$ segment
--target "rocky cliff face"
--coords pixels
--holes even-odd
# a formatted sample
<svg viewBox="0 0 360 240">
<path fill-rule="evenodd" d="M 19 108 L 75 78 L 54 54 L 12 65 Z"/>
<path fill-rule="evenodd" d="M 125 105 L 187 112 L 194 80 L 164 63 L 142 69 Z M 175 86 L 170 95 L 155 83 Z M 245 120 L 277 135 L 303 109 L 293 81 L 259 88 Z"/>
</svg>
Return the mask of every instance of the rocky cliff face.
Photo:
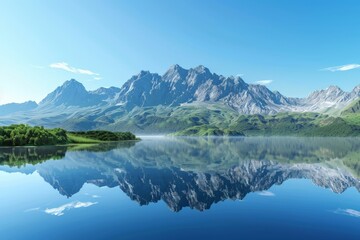
<svg viewBox="0 0 360 240">
<path fill-rule="evenodd" d="M 306 112 L 310 111 L 319 112 L 332 108 L 339 109 L 344 107 L 352 101 L 360 97 L 360 85 L 354 88 L 353 92 L 345 92 L 336 86 L 331 86 L 325 90 L 315 91 L 306 98 L 289 98 L 284 96 L 278 91 L 272 92 L 267 87 L 260 85 L 247 84 L 239 77 L 226 77 L 213 73 L 207 68 L 201 65 L 197 67 L 189 69 L 184 69 L 178 65 L 174 65 L 162 76 L 157 74 L 144 71 L 133 77 L 125 83 L 117 97 L 117 103 L 131 109 L 136 106 L 141 107 L 145 107 L 161 105 L 168 106 L 178 106 L 185 103 L 207 102 L 222 103 L 235 109 L 240 113 L 249 114 L 270 114 L 287 111 L 302 112 Z"/>
<path fill-rule="evenodd" d="M 119 89 L 117 88 L 101 88 L 95 91 L 87 91 L 83 85 L 79 82 L 73 79 L 67 81 L 45 97 L 39 104 L 40 108 L 46 107 L 52 109 L 56 112 L 56 107 L 61 106 L 71 106 L 84 107 L 95 106 L 99 105 L 104 104 L 107 99 L 113 98 Z"/>
<path fill-rule="evenodd" d="M 229 106 L 242 113 L 248 114 L 259 113 L 274 113 L 285 107 L 288 107 L 289 103 L 279 92 L 274 93 L 264 86 L 258 85 L 250 85 L 246 83 L 239 77 L 226 77 L 212 73 L 208 68 L 201 66 L 189 69 L 183 69 L 178 65 L 174 65 L 162 76 L 148 72 L 143 71 L 139 74 L 133 77 L 122 87 L 117 100 L 119 105 L 123 105 L 130 109 L 136 106 L 143 107 L 162 105 L 169 106 L 178 106 L 185 103 L 200 102 L 220 102 Z"/>
</svg>

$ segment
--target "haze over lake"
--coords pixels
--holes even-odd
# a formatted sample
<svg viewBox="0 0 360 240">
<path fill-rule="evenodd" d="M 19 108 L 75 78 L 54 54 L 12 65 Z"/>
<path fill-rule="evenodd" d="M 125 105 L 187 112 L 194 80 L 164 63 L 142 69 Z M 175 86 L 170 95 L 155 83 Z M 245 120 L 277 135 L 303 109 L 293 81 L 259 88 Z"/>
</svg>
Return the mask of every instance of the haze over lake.
<svg viewBox="0 0 360 240">
<path fill-rule="evenodd" d="M 198 238 L 204 239 L 239 238 L 253 239 L 260 238 L 293 239 L 360 239 L 360 209 L 360 167 L 359 163 L 360 149 L 360 138 L 300 138 L 296 137 L 196 138 L 147 137 L 140 141 L 94 145 L 73 146 L 0 148 L 0 182 L 1 190 L 0 223 L 1 239 L 61 239 L 81 237 L 85 239 L 175 239 Z"/>
</svg>

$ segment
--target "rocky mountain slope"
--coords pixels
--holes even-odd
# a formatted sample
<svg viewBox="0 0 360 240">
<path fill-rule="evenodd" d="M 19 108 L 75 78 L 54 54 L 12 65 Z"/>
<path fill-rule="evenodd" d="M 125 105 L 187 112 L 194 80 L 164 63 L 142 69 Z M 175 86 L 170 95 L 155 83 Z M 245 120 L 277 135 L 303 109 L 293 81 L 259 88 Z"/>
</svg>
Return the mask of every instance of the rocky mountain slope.
<svg viewBox="0 0 360 240">
<path fill-rule="evenodd" d="M 212 73 L 205 66 L 199 66 L 188 70 L 182 68 L 178 65 L 174 65 L 162 76 L 145 71 L 133 77 L 123 85 L 116 101 L 120 105 L 124 105 L 127 109 L 131 109 L 136 106 L 141 107 L 145 107 L 161 105 L 168 106 L 178 106 L 185 103 L 198 102 L 219 102 L 231 107 L 239 112 L 246 114 L 265 113 L 265 114 L 274 113 L 287 109 L 291 105 L 287 98 L 278 93 L 273 92 L 261 85 L 253 85 L 245 83 L 240 77 L 226 77 Z"/>
<path fill-rule="evenodd" d="M 114 95 L 113 91 L 116 91 L 116 88 L 112 89 L 113 88 L 107 89 L 101 88 L 95 91 L 90 92 L 86 90 L 84 86 L 79 82 L 73 79 L 67 81 L 45 97 L 39 104 L 39 108 L 47 107 L 50 108 L 55 108 L 58 106 L 76 106 L 81 107 L 94 106 L 102 104 L 104 100 L 109 98 Z"/>
<path fill-rule="evenodd" d="M 310 94 L 307 98 L 301 99 L 297 102 L 299 103 L 294 106 L 293 111 L 321 112 L 334 111 L 342 109 L 360 97 L 360 85 L 358 85 L 350 92 L 346 92 L 336 86 L 331 86 L 324 90 L 316 91 Z"/>
<path fill-rule="evenodd" d="M 203 66 L 187 69 L 182 68 L 178 65 L 172 65 L 164 75 L 142 71 L 128 80 L 122 87 L 100 88 L 94 91 L 87 91 L 82 84 L 73 79 L 66 82 L 45 97 L 37 106 L 33 104 L 28 108 L 23 108 L 19 111 L 1 111 L 0 116 L 0 125 L 15 123 L 26 123 L 34 125 L 43 125 L 49 127 L 62 127 L 74 130 L 82 130 L 98 128 L 107 128 L 107 126 L 117 126 L 120 119 L 128 119 L 125 125 L 132 122 L 129 118 L 134 112 L 144 111 L 148 108 L 166 108 L 170 109 L 186 107 L 213 106 L 219 110 L 226 109 L 241 114 L 274 114 L 282 112 L 322 112 L 338 114 L 348 105 L 360 97 L 360 85 L 356 87 L 350 92 L 345 92 L 333 85 L 324 90 L 316 91 L 305 98 L 293 98 L 284 96 L 277 91 L 272 91 L 261 85 L 248 84 L 240 77 L 227 77 L 213 73 L 207 68 Z M 0 106 L 0 110 L 8 107 Z"/>
</svg>

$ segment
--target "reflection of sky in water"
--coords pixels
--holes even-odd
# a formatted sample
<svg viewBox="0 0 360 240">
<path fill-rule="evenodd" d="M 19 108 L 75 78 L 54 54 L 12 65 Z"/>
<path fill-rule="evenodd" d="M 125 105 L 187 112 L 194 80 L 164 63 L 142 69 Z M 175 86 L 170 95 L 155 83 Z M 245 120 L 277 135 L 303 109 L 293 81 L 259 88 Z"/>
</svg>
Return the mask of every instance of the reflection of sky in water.
<svg viewBox="0 0 360 240">
<path fill-rule="evenodd" d="M 107 186 L 101 182 L 100 187 L 88 182 L 69 198 L 61 194 L 51 185 L 67 188 L 66 184 L 84 177 L 93 181 L 92 176 L 99 177 L 94 168 L 104 175 L 124 177 L 119 171 L 129 171 L 125 179 L 132 184 L 131 176 L 139 176 L 135 169 L 115 162 L 114 156 L 121 158 L 128 156 L 136 157 L 143 156 L 136 164 L 142 162 L 141 169 L 149 176 L 153 173 L 152 179 L 146 178 L 140 180 L 154 180 L 163 171 L 148 171 L 144 164 L 150 159 L 154 153 L 164 153 L 158 141 L 158 150 L 145 157 L 147 149 L 144 142 L 141 148 L 145 151 L 140 155 L 141 149 L 128 148 L 121 150 L 113 150 L 115 154 L 97 153 L 93 156 L 87 152 L 68 152 L 64 160 L 49 161 L 42 164 L 25 168 L 10 168 L 3 165 L 0 169 L 0 223 L 1 239 L 61 239 L 68 238 L 101 239 L 110 238 L 133 239 L 170 239 L 197 238 L 218 239 L 226 237 L 231 238 L 265 238 L 302 239 L 307 238 L 330 239 L 360 239 L 360 195 L 357 189 L 350 187 L 340 194 L 336 193 L 308 179 L 294 179 L 290 178 L 283 183 L 274 182 L 269 189 L 264 189 L 247 194 L 242 200 L 230 199 L 211 205 L 210 210 L 199 211 L 185 207 L 178 212 L 172 212 L 163 200 L 155 203 L 150 202 L 147 206 L 140 206 L 138 202 L 132 199 L 116 185 Z M 201 163 L 177 162 L 178 167 L 189 168 L 189 164 L 197 169 L 204 169 Z M 103 162 L 84 170 L 87 161 L 90 166 L 97 156 L 101 156 Z M 165 182 L 177 180 L 166 175 Z M 118 175 L 112 175 L 111 165 Z M 165 163 L 165 158 L 156 163 Z M 50 170 L 45 177 L 45 169 Z M 132 189 L 138 193 L 143 193 L 137 189 Z M 278 169 L 276 164 L 271 170 Z M 149 146 L 156 146 L 155 141 Z M 131 154 L 125 156 L 123 151 Z M 169 152 L 177 152 L 176 148 Z M 180 174 L 176 170 L 172 174 Z M 27 173 L 18 173 L 17 170 Z M 44 182 L 44 176 L 48 182 Z"/>
</svg>

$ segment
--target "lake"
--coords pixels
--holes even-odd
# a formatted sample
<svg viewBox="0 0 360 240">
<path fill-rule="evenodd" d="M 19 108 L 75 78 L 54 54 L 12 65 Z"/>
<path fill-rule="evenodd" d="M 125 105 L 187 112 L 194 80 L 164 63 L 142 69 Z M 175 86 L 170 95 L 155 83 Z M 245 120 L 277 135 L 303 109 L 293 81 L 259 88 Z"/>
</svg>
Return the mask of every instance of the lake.
<svg viewBox="0 0 360 240">
<path fill-rule="evenodd" d="M 145 137 L 141 141 L 94 145 L 0 148 L 0 239 L 170 239 L 360 239 L 360 138 L 299 138 L 293 137 L 197 138 Z"/>
</svg>

